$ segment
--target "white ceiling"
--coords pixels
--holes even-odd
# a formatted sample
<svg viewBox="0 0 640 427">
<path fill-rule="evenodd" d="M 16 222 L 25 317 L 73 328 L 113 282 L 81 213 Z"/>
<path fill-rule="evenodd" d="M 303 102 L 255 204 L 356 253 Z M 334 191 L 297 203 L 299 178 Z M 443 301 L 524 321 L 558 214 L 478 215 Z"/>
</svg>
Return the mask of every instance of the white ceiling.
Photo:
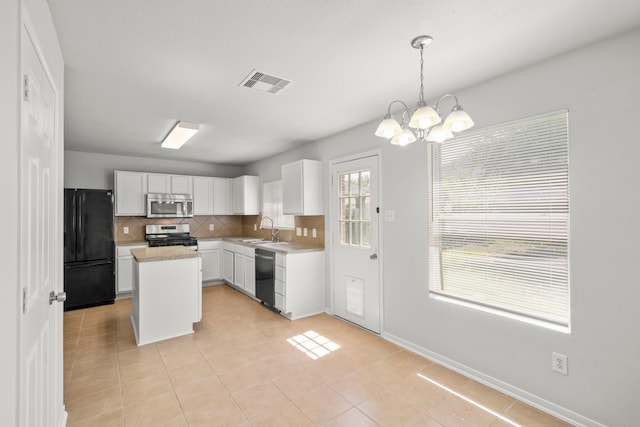
<svg viewBox="0 0 640 427">
<path fill-rule="evenodd" d="M 592 42 L 640 26 L 640 1 L 630 0 L 254 0 L 49 0 L 65 60 L 65 146 L 66 150 L 243 165 L 382 117 L 390 101 L 398 98 L 414 104 L 418 96 L 419 52 L 410 47 L 412 37 L 426 33 L 435 40 L 425 51 L 425 96 L 430 99 Z M 237 86 L 254 69 L 294 81 L 276 96 Z M 180 150 L 161 149 L 160 142 L 178 120 L 200 123 L 200 132 Z"/>
</svg>

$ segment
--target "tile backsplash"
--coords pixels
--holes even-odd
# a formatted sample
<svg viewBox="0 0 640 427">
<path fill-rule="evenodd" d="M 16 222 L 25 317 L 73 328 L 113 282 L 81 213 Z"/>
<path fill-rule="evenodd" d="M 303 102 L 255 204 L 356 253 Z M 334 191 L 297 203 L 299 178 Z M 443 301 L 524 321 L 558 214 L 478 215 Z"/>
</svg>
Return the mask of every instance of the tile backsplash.
<svg viewBox="0 0 640 427">
<path fill-rule="evenodd" d="M 270 229 L 259 229 L 261 215 L 219 215 L 217 216 L 195 216 L 191 218 L 166 218 L 160 219 L 141 217 L 127 217 L 121 216 L 115 217 L 114 224 L 116 244 L 136 243 L 145 241 L 145 224 L 175 224 L 188 223 L 190 227 L 190 234 L 197 238 L 216 238 L 240 236 L 270 238 Z M 290 241 L 324 247 L 325 241 L 325 216 L 318 216 L 295 216 L 295 226 L 302 229 L 307 228 L 308 233 L 307 237 L 302 236 L 296 236 L 295 230 L 279 230 L 280 241 Z M 316 229 L 316 238 L 312 237 L 312 228 Z M 214 231 L 209 231 L 209 224 L 214 224 Z M 124 227 L 128 227 L 129 234 L 124 234 Z M 259 228 L 254 232 L 254 223 Z"/>
<path fill-rule="evenodd" d="M 237 236 L 242 235 L 243 225 L 243 217 L 232 215 L 219 215 L 217 216 L 195 216 L 192 218 L 163 218 L 127 217 L 121 216 L 115 217 L 114 225 L 115 231 L 115 243 L 119 244 L 145 241 L 145 225 L 150 224 L 179 224 L 188 223 L 190 226 L 190 234 L 197 238 L 213 238 Z M 214 231 L 209 231 L 209 224 L 214 224 Z M 128 227 L 129 233 L 124 235 L 124 227 Z"/>
</svg>

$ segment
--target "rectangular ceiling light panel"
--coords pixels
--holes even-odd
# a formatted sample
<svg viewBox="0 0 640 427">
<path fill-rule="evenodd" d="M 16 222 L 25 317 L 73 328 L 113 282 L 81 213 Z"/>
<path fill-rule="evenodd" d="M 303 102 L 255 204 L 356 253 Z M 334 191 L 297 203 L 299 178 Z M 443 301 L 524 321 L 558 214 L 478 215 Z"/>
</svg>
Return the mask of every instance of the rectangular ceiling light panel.
<svg viewBox="0 0 640 427">
<path fill-rule="evenodd" d="M 178 149 L 191 138 L 194 134 L 198 132 L 199 128 L 198 124 L 180 121 L 175 126 L 167 136 L 164 140 L 161 145 L 162 148 Z"/>
<path fill-rule="evenodd" d="M 254 70 L 238 85 L 240 86 L 254 89 L 271 94 L 276 94 L 289 85 L 292 81 Z"/>
</svg>

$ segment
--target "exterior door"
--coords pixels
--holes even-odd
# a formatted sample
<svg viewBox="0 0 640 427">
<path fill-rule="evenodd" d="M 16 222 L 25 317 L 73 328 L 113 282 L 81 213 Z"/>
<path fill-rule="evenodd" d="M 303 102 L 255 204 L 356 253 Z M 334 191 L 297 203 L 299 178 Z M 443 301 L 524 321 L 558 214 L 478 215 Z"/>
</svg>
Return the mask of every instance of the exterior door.
<svg viewBox="0 0 640 427">
<path fill-rule="evenodd" d="M 62 265 L 60 238 L 62 221 L 60 205 L 63 199 L 62 184 L 58 179 L 59 175 L 61 142 L 58 137 L 60 122 L 56 108 L 58 104 L 57 93 L 35 46 L 33 35 L 23 25 L 22 34 L 22 69 L 24 86 L 21 113 L 21 141 L 19 167 L 20 191 L 20 248 L 19 253 L 20 283 L 23 299 L 20 338 L 20 394 L 19 425 L 24 426 L 51 426 L 60 423 L 62 404 L 62 304 L 50 304 L 49 295 L 51 291 L 61 290 L 59 269 Z"/>
<path fill-rule="evenodd" d="M 379 245 L 378 194 L 378 154 L 346 161 L 333 162 L 331 166 L 332 182 L 331 201 L 332 211 L 331 215 L 332 245 L 332 280 L 334 296 L 334 310 L 336 315 L 379 334 L 381 327 L 381 298 Z"/>
</svg>

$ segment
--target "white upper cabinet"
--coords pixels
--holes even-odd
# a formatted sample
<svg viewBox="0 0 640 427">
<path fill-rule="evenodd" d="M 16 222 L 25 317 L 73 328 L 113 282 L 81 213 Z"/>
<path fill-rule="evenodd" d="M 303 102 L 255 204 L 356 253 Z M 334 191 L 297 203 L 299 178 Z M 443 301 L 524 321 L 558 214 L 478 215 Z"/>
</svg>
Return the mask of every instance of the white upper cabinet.
<svg viewBox="0 0 640 427">
<path fill-rule="evenodd" d="M 232 207 L 232 178 L 220 178 L 214 177 L 212 182 L 213 188 L 213 215 L 229 215 L 233 214 Z"/>
<path fill-rule="evenodd" d="M 182 194 L 193 194 L 193 177 L 189 176 L 148 173 L 147 176 L 147 189 L 148 193 Z"/>
<path fill-rule="evenodd" d="M 282 166 L 283 213 L 286 215 L 323 215 L 322 198 L 322 161 L 308 160 L 304 159 L 291 163 Z"/>
<path fill-rule="evenodd" d="M 256 215 L 260 213 L 259 202 L 259 178 L 256 176 L 248 176 L 246 175 L 233 179 L 233 194 L 232 198 L 233 204 L 233 214 Z"/>
<path fill-rule="evenodd" d="M 213 215 L 213 178 L 209 177 L 193 177 L 193 185 L 194 215 Z"/>
<path fill-rule="evenodd" d="M 142 172 L 114 171 L 115 203 L 115 216 L 146 216 L 146 211 L 147 174 Z"/>
<path fill-rule="evenodd" d="M 172 194 L 193 194 L 193 177 L 191 176 L 175 175 L 171 175 L 170 178 L 171 187 L 170 188 Z"/>
</svg>

